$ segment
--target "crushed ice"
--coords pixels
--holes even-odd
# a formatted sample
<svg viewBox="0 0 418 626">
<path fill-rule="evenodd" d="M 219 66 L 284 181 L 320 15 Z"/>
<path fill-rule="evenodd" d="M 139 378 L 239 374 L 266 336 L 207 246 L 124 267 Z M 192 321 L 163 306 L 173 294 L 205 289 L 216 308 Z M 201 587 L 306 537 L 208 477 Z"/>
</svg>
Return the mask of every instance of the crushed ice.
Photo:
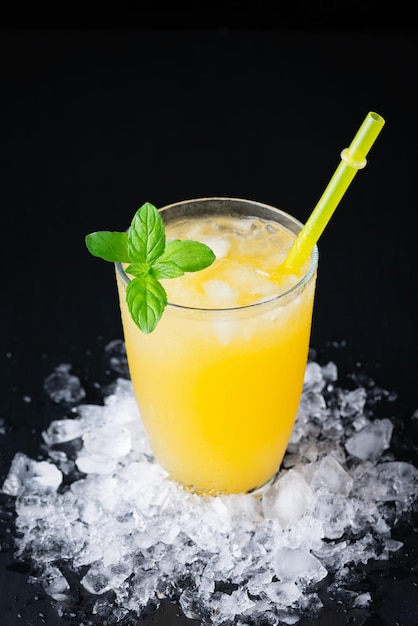
<svg viewBox="0 0 418 626">
<path fill-rule="evenodd" d="M 16 556 L 36 563 L 36 579 L 58 606 L 70 606 L 76 595 L 71 579 L 75 576 L 91 597 L 91 611 L 108 623 L 121 623 L 125 617 L 141 614 L 147 606 L 158 606 L 163 597 L 178 601 L 185 615 L 215 626 L 234 622 L 241 626 L 255 624 L 260 617 L 268 624 L 297 624 L 303 614 L 315 614 L 322 604 L 318 592 L 326 577 L 330 595 L 350 586 L 352 569 L 371 560 L 384 560 L 403 545 L 391 537 L 391 529 L 411 509 L 418 496 L 418 470 L 412 464 L 394 459 L 388 451 L 394 426 L 388 418 L 379 419 L 367 405 L 369 391 L 362 387 L 347 391 L 337 385 L 338 373 L 334 363 L 321 366 L 313 360 L 308 363 L 300 410 L 280 475 L 261 497 L 237 495 L 204 498 L 184 491 L 155 463 L 143 429 L 129 379 L 119 377 L 101 405 L 80 403 L 86 394 L 68 364 L 61 365 L 45 380 L 45 389 L 54 403 L 72 403 L 65 418 L 53 421 L 43 435 L 43 460 L 34 460 L 19 452 L 15 456 L 1 491 L 15 498 L 16 518 Z M 105 349 L 116 373 L 123 374 L 127 371 L 122 342 L 112 342 Z M 371 601 L 370 593 L 350 591 L 352 606 L 367 607 Z"/>
</svg>

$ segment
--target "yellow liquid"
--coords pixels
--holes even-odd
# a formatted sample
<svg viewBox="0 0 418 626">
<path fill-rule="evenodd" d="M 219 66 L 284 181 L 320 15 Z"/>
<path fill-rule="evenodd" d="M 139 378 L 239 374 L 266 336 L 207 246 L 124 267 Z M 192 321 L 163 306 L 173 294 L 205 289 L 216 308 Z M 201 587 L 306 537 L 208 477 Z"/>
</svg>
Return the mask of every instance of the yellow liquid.
<svg viewBox="0 0 418 626">
<path fill-rule="evenodd" d="M 315 271 L 302 288 L 278 299 L 273 296 L 286 290 L 301 278 L 286 275 L 281 286 L 268 277 L 285 257 L 295 236 L 280 226 L 242 218 L 217 218 L 167 225 L 167 238 L 191 239 L 207 242 L 214 250 L 218 258 L 210 268 L 164 282 L 170 301 L 183 307 L 168 306 L 155 330 L 149 335 L 142 334 L 132 320 L 126 306 L 123 282 L 118 274 L 122 319 L 131 378 L 145 428 L 156 459 L 171 477 L 193 491 L 211 494 L 248 492 L 268 482 L 278 470 L 284 455 L 295 419 L 302 389 L 309 343 L 315 284 Z M 239 307 L 232 310 L 207 311 L 183 308 L 192 306 L 204 308 Z M 247 306 L 262 300 L 266 301 L 256 306 Z"/>
</svg>

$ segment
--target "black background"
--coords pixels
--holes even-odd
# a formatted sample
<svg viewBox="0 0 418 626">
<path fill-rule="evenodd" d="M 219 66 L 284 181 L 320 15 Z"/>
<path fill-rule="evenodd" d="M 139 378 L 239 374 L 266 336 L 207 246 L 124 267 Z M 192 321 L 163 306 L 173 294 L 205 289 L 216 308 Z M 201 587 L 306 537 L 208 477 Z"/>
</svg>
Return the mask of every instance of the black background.
<svg viewBox="0 0 418 626">
<path fill-rule="evenodd" d="M 334 360 L 342 373 L 364 369 L 380 386 L 398 393 L 397 416 L 403 418 L 404 456 L 415 462 L 418 439 L 411 416 L 418 407 L 417 352 L 417 113 L 418 38 L 410 14 L 382 15 L 382 11 L 350 3 L 338 13 L 334 4 L 310 12 L 294 4 L 294 19 L 276 13 L 250 11 L 216 15 L 201 6 L 201 17 L 170 11 L 152 15 L 146 12 L 81 22 L 64 15 L 63 22 L 32 21 L 24 13 L 1 32 L 1 210 L 0 415 L 6 434 L 1 436 L 1 482 L 16 451 L 38 456 L 40 436 L 50 419 L 42 389 L 43 380 L 59 363 L 70 363 L 90 393 L 103 382 L 103 345 L 122 336 L 113 272 L 109 265 L 90 256 L 84 246 L 84 234 L 94 230 L 124 230 L 139 205 L 148 200 L 157 206 L 188 198 L 215 195 L 249 198 L 277 206 L 306 221 L 338 164 L 341 150 L 348 146 L 368 111 L 378 111 L 387 122 L 369 156 L 367 168 L 359 172 L 320 240 L 320 263 L 311 344 L 321 361 Z M 365 618 L 335 607 L 323 611 L 317 625 L 417 626 L 418 622 L 417 566 L 418 550 L 416 533 L 409 529 L 402 538 L 406 546 L 386 570 L 369 578 L 374 600 L 372 615 Z M 0 520 L 6 537 L 0 557 L 0 625 L 7 626 L 69 623 L 58 617 L 40 590 L 26 583 L 28 569 L 14 560 L 6 522 Z M 191 624 L 177 615 L 176 607 L 169 606 L 137 623 Z"/>
</svg>

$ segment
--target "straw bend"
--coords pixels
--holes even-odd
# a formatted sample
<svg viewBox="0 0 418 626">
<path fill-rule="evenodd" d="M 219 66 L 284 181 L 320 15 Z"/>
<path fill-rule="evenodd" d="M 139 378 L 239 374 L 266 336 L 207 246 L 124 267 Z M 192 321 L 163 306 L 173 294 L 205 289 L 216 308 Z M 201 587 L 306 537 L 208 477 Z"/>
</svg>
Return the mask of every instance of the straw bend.
<svg viewBox="0 0 418 626">
<path fill-rule="evenodd" d="M 361 160 L 357 160 L 352 157 L 348 148 L 346 148 L 340 153 L 341 158 L 346 164 L 355 169 L 363 169 L 367 164 L 367 160 L 365 157 Z"/>
</svg>

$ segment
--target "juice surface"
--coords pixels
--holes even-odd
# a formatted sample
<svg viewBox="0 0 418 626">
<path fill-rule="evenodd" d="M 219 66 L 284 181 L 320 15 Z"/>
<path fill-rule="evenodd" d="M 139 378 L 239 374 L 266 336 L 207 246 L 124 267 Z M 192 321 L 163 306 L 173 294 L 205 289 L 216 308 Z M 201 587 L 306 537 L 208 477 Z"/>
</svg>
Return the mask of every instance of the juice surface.
<svg viewBox="0 0 418 626">
<path fill-rule="evenodd" d="M 216 308 L 245 306 L 271 298 L 294 286 L 308 269 L 309 262 L 295 275 L 286 270 L 273 277 L 275 271 L 284 261 L 295 237 L 293 233 L 276 223 L 249 217 L 216 216 L 203 218 L 193 221 L 185 219 L 170 223 L 166 229 L 167 241 L 174 239 L 190 239 L 206 243 L 214 252 L 216 256 L 215 262 L 204 270 L 193 273 L 187 273 L 175 280 L 163 281 L 170 302 L 195 308 Z"/>
<path fill-rule="evenodd" d="M 182 307 L 168 306 L 156 329 L 149 335 L 142 334 L 133 322 L 126 307 L 122 280 L 118 276 L 118 282 L 126 347 L 132 381 L 144 424 L 156 459 L 169 473 L 171 477 L 194 491 L 211 494 L 247 492 L 265 484 L 278 470 L 286 449 L 299 404 L 308 352 L 315 282 L 315 274 L 301 289 L 278 298 L 274 296 L 289 289 L 301 278 L 285 273 L 279 283 L 269 277 L 285 257 L 295 236 L 279 225 L 258 220 L 217 216 L 208 220 L 186 221 L 166 225 L 167 239 L 192 239 L 209 244 L 218 257 L 213 265 L 202 271 L 164 282 L 169 301 Z M 217 308 L 217 311 L 189 309 L 181 307 Z"/>
</svg>

